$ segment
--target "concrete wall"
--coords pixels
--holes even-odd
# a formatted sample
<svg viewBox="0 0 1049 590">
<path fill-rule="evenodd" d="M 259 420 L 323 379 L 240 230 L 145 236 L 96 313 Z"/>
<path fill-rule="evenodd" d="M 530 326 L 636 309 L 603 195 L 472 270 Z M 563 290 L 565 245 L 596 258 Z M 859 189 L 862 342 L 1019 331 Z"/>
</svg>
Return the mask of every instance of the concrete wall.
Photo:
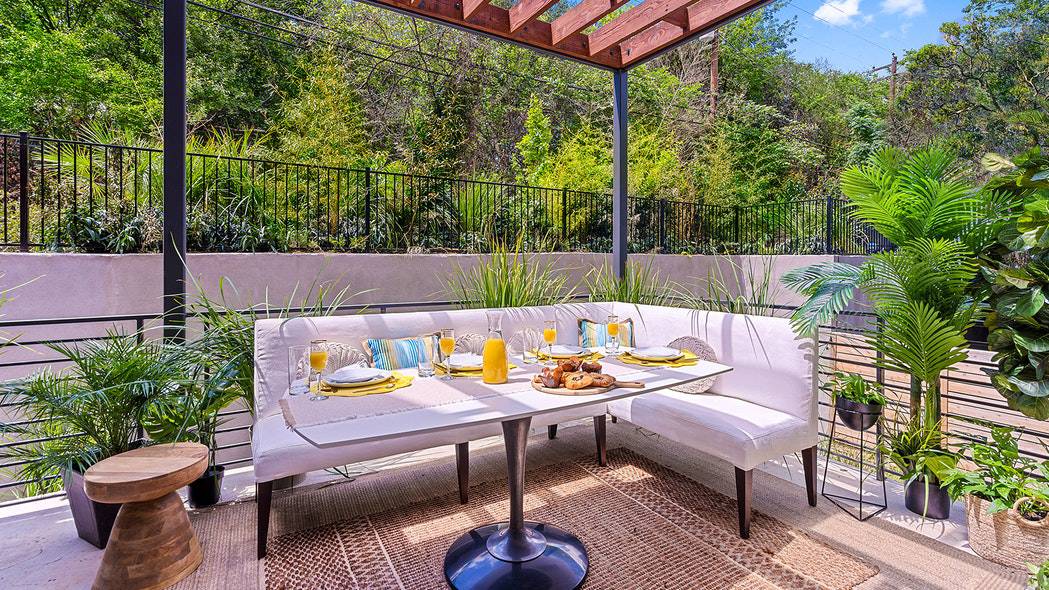
<svg viewBox="0 0 1049 590">
<path fill-rule="evenodd" d="M 445 281 L 457 267 L 469 268 L 477 264 L 483 255 L 451 254 L 389 254 L 257 253 L 253 254 L 193 254 L 188 257 L 188 269 L 193 278 L 188 290 L 191 295 L 201 289 L 216 297 L 223 279 L 225 296 L 232 305 L 245 306 L 265 301 L 281 306 L 294 298 L 296 305 L 311 285 L 322 283 L 348 289 L 353 303 L 449 300 Z M 28 283 L 12 291 L 10 300 L 1 310 L 5 320 L 152 313 L 161 311 L 161 257 L 155 254 L 109 255 L 0 253 L 0 289 Z M 745 284 L 749 272 L 763 276 L 765 263 L 769 263 L 774 284 L 787 269 L 833 258 L 826 256 L 741 256 L 723 257 L 664 255 L 630 257 L 644 264 L 651 263 L 660 273 L 701 293 L 709 273 L 723 277 L 729 285 Z M 610 254 L 554 253 L 534 255 L 567 275 L 569 285 L 579 285 L 588 270 L 610 260 Z M 779 286 L 778 293 L 785 304 L 800 301 L 794 293 Z"/>
</svg>

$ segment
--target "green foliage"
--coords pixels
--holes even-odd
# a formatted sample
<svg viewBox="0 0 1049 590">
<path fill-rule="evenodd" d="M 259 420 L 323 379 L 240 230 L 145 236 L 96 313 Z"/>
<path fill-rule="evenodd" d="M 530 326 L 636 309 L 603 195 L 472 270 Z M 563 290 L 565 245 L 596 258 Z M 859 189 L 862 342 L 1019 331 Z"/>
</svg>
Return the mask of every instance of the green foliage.
<svg viewBox="0 0 1049 590">
<path fill-rule="evenodd" d="M 571 291 L 566 288 L 567 279 L 565 274 L 557 269 L 552 261 L 544 263 L 529 260 L 521 251 L 521 238 L 512 246 L 498 242 L 490 255 L 486 255 L 477 265 L 467 269 L 458 266 L 446 283 L 449 296 L 463 308 L 493 308 L 547 305 L 565 302 L 572 297 Z"/>
<path fill-rule="evenodd" d="M 840 398 L 863 404 L 875 404 L 883 406 L 887 403 L 886 398 L 876 385 L 872 384 L 859 374 L 848 374 L 837 372 L 831 383 L 831 391 L 834 399 Z"/>
<path fill-rule="evenodd" d="M 1019 439 L 1009 427 L 993 427 L 990 441 L 966 443 L 959 451 L 968 455 L 973 466 L 955 467 L 942 473 L 941 486 L 955 499 L 969 495 L 973 495 L 989 502 L 989 510 L 991 514 L 1010 509 L 1021 499 L 1025 500 L 1020 507 L 1021 514 L 1033 520 L 1046 517 L 1049 512 L 1049 461 L 1039 461 L 1020 455 Z"/>
<path fill-rule="evenodd" d="M 25 479 L 49 478 L 71 468 L 81 472 L 100 460 L 131 449 L 137 440 L 137 427 L 156 404 L 177 395 L 192 382 L 192 369 L 178 350 L 154 343 L 141 341 L 137 336 L 109 333 L 106 338 L 74 345 L 50 344 L 50 348 L 71 364 L 68 369 L 57 371 L 47 368 L 27 378 L 7 382 L 0 386 L 0 402 L 13 406 L 22 423 L 7 422 L 0 424 L 0 433 L 25 439 L 51 439 L 41 443 L 8 447 L 0 452 L 3 458 L 27 462 L 19 468 L 19 476 Z"/>
<path fill-rule="evenodd" d="M 652 264 L 652 259 L 645 263 L 628 262 L 625 275 L 622 279 L 616 278 L 614 268 L 607 263 L 591 268 L 584 277 L 584 283 L 587 288 L 590 301 L 601 302 L 615 301 L 625 303 L 656 305 L 668 305 L 675 299 L 677 288 L 669 277 L 664 277 Z"/>
<path fill-rule="evenodd" d="M 869 160 L 872 155 L 885 147 L 885 125 L 872 106 L 866 103 L 857 103 L 850 108 L 846 115 L 846 119 L 855 142 L 849 152 L 849 164 L 860 164 Z"/>
<path fill-rule="evenodd" d="M 1049 158 L 1042 156 L 1040 150 L 1034 150 L 1011 163 L 1001 157 L 989 156 L 984 161 L 1001 174 L 989 183 L 989 189 L 1005 194 L 1011 202 L 1023 205 L 1017 215 L 1005 217 L 999 231 L 997 243 L 988 246 L 982 254 L 981 281 L 972 288 L 974 292 L 987 295 L 990 310 L 985 321 L 988 331 L 988 348 L 996 353 L 993 359 L 998 365 L 998 371 L 990 371 L 992 383 L 1006 399 L 1010 407 L 1036 419 L 1049 420 L 1049 376 L 1045 373 L 1049 358 L 1049 307 L 1045 306 L 1049 285 L 1049 197 Z"/>
<path fill-rule="evenodd" d="M 899 469 L 907 482 L 918 481 L 928 485 L 935 482 L 957 464 L 957 456 L 941 448 L 943 436 L 939 423 L 925 425 L 910 420 L 904 427 L 893 421 L 885 421 L 889 425 L 884 435 L 880 448 L 885 457 Z"/>
<path fill-rule="evenodd" d="M 684 305 L 689 308 L 739 314 L 766 316 L 775 315 L 775 305 L 779 305 L 779 284 L 773 277 L 774 256 L 766 256 L 759 259 L 747 258 L 745 262 L 738 262 L 729 256 L 715 255 L 705 277 L 697 280 L 691 289 L 682 289 L 679 295 L 684 301 Z"/>
<path fill-rule="evenodd" d="M 1049 590 L 1049 558 L 1040 565 L 1032 564 L 1028 564 L 1030 575 L 1027 583 L 1035 590 Z"/>
<path fill-rule="evenodd" d="M 543 111 L 543 106 L 538 97 L 533 95 L 529 107 L 525 123 L 525 134 L 517 144 L 517 148 L 521 159 L 520 165 L 521 169 L 518 175 L 518 182 L 524 184 L 532 184 L 545 177 L 549 165 L 548 158 L 551 148 L 552 133 L 550 120 Z"/>
</svg>

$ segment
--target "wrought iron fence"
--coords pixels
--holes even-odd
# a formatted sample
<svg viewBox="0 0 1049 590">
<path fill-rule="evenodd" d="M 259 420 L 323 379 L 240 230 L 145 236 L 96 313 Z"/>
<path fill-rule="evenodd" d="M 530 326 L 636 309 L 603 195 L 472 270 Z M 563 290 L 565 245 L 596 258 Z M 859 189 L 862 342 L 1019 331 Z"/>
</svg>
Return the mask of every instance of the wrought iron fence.
<svg viewBox="0 0 1049 590">
<path fill-rule="evenodd" d="M 611 250 L 612 206 L 609 194 L 363 169 L 353 169 L 216 154 L 187 154 L 187 238 L 190 251 L 405 251 L 413 248 L 486 252 L 497 242 L 513 241 L 521 235 L 524 249 L 598 251 Z M 157 149 L 38 137 L 22 134 L 0 134 L 0 196 L 3 200 L 0 246 L 22 250 L 67 249 L 94 252 L 131 252 L 159 250 L 162 223 L 162 156 Z M 629 240 L 633 252 L 757 254 L 761 253 L 868 254 L 891 246 L 871 228 L 852 219 L 845 201 L 833 198 L 730 207 L 648 197 L 629 198 Z"/>
<path fill-rule="evenodd" d="M 1007 425 L 1021 435 L 1021 453 L 1041 460 L 1049 459 L 1049 424 L 1028 418 L 1009 408 L 980 369 L 995 367 L 979 342 L 975 342 L 969 359 L 948 371 L 941 380 L 944 426 L 952 443 L 985 439 L 992 425 Z M 886 412 L 886 422 L 906 422 L 908 392 L 906 376 L 878 369 L 873 360 L 875 354 L 868 344 L 858 336 L 857 325 L 870 319 L 869 314 L 847 313 L 833 326 L 825 326 L 820 335 L 819 373 L 821 388 L 819 420 L 824 452 L 845 463 L 855 462 L 860 451 L 857 441 L 843 435 L 834 448 L 828 448 L 826 435 L 833 419 L 833 407 L 826 384 L 836 371 L 860 373 L 883 387 L 889 402 Z M 61 366 L 62 360 L 48 353 L 46 345 L 51 342 L 71 344 L 104 337 L 112 331 L 138 335 L 160 325 L 160 316 L 153 314 L 124 315 L 0 321 L 0 331 L 6 338 L 17 332 L 19 346 L 8 350 L 0 361 L 0 377 L 7 378 L 28 374 L 47 365 Z M 216 439 L 218 463 L 230 466 L 242 466 L 251 464 L 250 434 L 251 418 L 247 408 L 229 407 L 220 414 L 224 421 Z M 352 304 L 340 307 L 334 313 L 384 313 L 394 311 L 449 309 L 455 306 L 451 301 Z M 0 501 L 28 496 L 27 491 L 39 490 L 39 481 L 26 481 L 16 477 L 20 462 L 0 460 Z M 46 440 L 26 440 L 0 437 L 0 450 L 21 446 L 43 444 Z M 0 405 L 0 422 L 19 422 L 10 405 Z M 786 315 L 794 308 L 774 305 L 774 315 Z M 866 448 L 871 465 L 878 459 L 873 448 Z"/>
</svg>

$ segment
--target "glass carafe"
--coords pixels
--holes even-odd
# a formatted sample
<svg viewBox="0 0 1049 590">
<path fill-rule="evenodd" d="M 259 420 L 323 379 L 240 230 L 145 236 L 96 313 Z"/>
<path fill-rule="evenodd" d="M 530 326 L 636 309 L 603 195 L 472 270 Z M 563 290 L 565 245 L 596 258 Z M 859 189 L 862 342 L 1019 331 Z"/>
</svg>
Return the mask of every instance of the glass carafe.
<svg viewBox="0 0 1049 590">
<path fill-rule="evenodd" d="M 489 327 L 488 336 L 483 348 L 482 375 L 483 382 L 489 384 L 507 383 L 508 373 L 508 359 L 506 343 L 503 337 L 501 324 L 502 318 L 502 313 L 498 311 L 489 311 L 487 314 Z"/>
</svg>

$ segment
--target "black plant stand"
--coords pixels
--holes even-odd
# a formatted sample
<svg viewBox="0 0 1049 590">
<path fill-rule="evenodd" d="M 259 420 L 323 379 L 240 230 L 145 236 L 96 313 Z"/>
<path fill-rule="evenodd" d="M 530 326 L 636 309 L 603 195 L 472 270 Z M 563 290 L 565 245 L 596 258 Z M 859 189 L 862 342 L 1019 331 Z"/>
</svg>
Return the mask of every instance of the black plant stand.
<svg viewBox="0 0 1049 590">
<path fill-rule="evenodd" d="M 825 491 L 831 451 L 834 447 L 838 417 L 838 409 L 836 409 L 832 422 L 828 450 L 825 464 L 821 494 L 845 512 L 859 521 L 863 522 L 885 510 L 887 506 L 887 494 L 883 464 L 880 449 L 882 434 L 882 425 L 880 420 L 876 423 L 875 439 L 876 459 L 875 474 L 877 480 L 881 482 L 882 492 L 881 504 L 864 500 L 864 485 L 866 480 L 871 474 L 865 473 L 866 430 L 860 430 L 859 463 L 859 480 L 858 493 L 856 497 L 829 493 Z M 877 509 L 872 512 L 864 513 L 864 505 Z M 853 512 L 854 506 L 858 504 L 858 513 Z M 854 412 L 867 415 L 867 412 Z M 851 411 L 842 409 L 841 411 Z"/>
</svg>

